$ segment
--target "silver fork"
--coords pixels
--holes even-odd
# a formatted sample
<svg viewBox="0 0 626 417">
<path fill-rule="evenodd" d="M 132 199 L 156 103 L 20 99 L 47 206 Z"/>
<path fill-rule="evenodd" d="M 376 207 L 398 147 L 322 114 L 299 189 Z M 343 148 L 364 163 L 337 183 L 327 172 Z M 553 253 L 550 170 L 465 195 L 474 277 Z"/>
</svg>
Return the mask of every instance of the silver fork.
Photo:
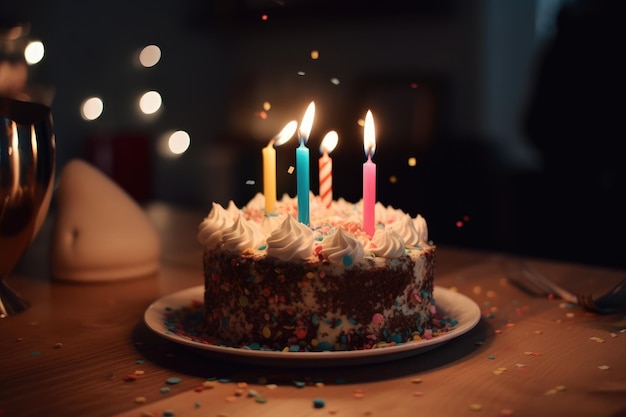
<svg viewBox="0 0 626 417">
<path fill-rule="evenodd" d="M 584 309 L 588 311 L 600 314 L 612 314 L 626 311 L 626 277 L 609 291 L 600 297 L 594 299 L 590 294 L 575 294 L 565 289 L 558 285 L 541 273 L 527 264 L 523 263 L 517 267 L 517 274 L 513 273 L 509 273 L 509 280 L 528 289 L 528 283 L 543 292 L 544 295 L 551 294 L 560 298 L 570 303 L 579 305 Z"/>
</svg>

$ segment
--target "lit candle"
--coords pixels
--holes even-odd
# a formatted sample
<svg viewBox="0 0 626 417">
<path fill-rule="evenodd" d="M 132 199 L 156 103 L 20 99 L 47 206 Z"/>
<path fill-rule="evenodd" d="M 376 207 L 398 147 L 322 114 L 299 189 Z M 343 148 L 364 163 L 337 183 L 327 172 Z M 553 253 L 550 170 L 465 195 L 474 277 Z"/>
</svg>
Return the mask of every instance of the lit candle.
<svg viewBox="0 0 626 417">
<path fill-rule="evenodd" d="M 369 109 L 366 114 L 364 129 L 364 148 L 367 160 L 363 165 L 363 230 L 370 236 L 374 236 L 375 226 L 375 214 L 376 192 L 376 166 L 372 159 L 376 146 L 374 124 L 372 113 Z"/>
<path fill-rule="evenodd" d="M 283 128 L 279 134 L 272 139 L 270 141 L 266 147 L 262 149 L 263 163 L 263 180 L 265 203 L 265 213 L 267 214 L 275 212 L 275 207 L 277 195 L 276 186 L 276 152 L 274 148 L 276 146 L 280 146 L 289 140 L 294 134 L 297 127 L 297 123 L 295 120 L 290 122 Z"/>
<path fill-rule="evenodd" d="M 296 165 L 297 187 L 298 221 L 309 226 L 310 221 L 309 216 L 310 171 L 309 150 L 305 145 L 309 137 L 313 121 L 315 109 L 314 102 L 311 102 L 306 111 L 300 126 L 298 133 L 300 144 L 296 151 Z"/>
<path fill-rule="evenodd" d="M 319 159 L 319 195 L 325 207 L 330 208 L 333 196 L 332 193 L 332 159 L 329 155 L 334 149 L 338 142 L 338 134 L 334 131 L 330 131 L 324 137 L 320 146 L 320 151 L 323 155 Z"/>
</svg>

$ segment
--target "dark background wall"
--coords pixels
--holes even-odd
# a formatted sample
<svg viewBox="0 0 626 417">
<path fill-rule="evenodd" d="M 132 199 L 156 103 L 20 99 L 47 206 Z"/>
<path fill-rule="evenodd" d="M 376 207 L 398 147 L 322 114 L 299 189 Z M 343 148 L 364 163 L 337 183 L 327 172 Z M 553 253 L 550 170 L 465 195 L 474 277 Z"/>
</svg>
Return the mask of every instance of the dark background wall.
<svg viewBox="0 0 626 417">
<path fill-rule="evenodd" d="M 99 162 L 113 157 L 121 168 L 110 174 L 143 202 L 155 199 L 209 210 L 211 201 L 242 204 L 262 189 L 260 148 L 289 120 L 300 120 L 309 101 L 316 101 L 316 118 L 309 143 L 313 160 L 325 131 L 338 130 L 340 143 L 332 155 L 335 162 L 334 194 L 356 202 L 361 197 L 360 166 L 363 162 L 362 129 L 357 123 L 369 108 L 375 115 L 377 136 L 378 198 L 382 203 L 426 216 L 434 242 L 508 251 L 611 265 L 624 265 L 623 257 L 587 242 L 572 246 L 564 244 L 582 236 L 581 229 L 594 227 L 595 212 L 578 218 L 578 225 L 555 229 L 560 210 L 543 219 L 542 205 L 547 199 L 545 154 L 526 128 L 525 121 L 545 52 L 554 42 L 557 10 L 568 1 L 487 0 L 393 1 L 214 1 L 44 1 L 28 0 L 0 6 L 0 16 L 30 21 L 30 37 L 43 40 L 47 50 L 44 60 L 30 69 L 30 83 L 50 88 L 56 127 L 59 169 L 72 158 L 83 157 Z M 158 152 L 164 132 L 184 128 L 192 137 L 189 151 L 175 158 Z M 293 162 L 295 142 L 279 147 L 279 193 L 295 194 L 294 177 L 284 173 Z M 150 88 L 161 92 L 164 106 L 155 117 L 141 117 L 136 110 L 137 95 Z M 91 94 L 104 98 L 105 111 L 97 121 L 87 122 L 80 118 L 80 103 Z M 161 62 L 151 69 L 136 66 L 135 55 L 147 44 L 157 44 L 163 52 Z M 609 240 L 616 231 L 597 230 L 595 238 Z M 312 175 L 312 190 L 317 192 L 316 171 Z M 319 50 L 319 60 L 310 59 L 310 51 Z M 103 145 L 115 150 L 103 158 Z M 272 103 L 262 118 L 263 102 Z M 409 156 L 417 159 L 414 167 L 407 164 Z M 591 12 L 579 6 L 583 17 Z"/>
</svg>

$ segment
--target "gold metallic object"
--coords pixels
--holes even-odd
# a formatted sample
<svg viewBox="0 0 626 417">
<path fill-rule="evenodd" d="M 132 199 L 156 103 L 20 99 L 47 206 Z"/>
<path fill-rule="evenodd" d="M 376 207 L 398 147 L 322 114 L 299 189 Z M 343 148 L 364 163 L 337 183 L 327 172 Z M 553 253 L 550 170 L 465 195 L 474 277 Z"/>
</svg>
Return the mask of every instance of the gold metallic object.
<svg viewBox="0 0 626 417">
<path fill-rule="evenodd" d="M 41 104 L 0 97 L 0 318 L 4 318 L 27 309 L 30 304 L 5 284 L 6 278 L 36 236 L 47 214 L 53 190 L 55 170 L 55 136 L 50 108 Z"/>
</svg>

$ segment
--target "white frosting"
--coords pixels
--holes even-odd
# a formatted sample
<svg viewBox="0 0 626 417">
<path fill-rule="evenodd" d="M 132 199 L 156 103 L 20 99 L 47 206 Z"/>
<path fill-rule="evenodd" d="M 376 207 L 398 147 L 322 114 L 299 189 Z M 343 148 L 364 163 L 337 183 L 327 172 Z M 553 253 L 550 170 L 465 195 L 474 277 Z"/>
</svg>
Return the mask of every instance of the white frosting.
<svg viewBox="0 0 626 417">
<path fill-rule="evenodd" d="M 236 219 L 242 212 L 236 205 L 233 200 L 230 200 L 227 207 L 226 208 L 226 212 L 230 214 L 232 219 Z"/>
<path fill-rule="evenodd" d="M 377 229 L 373 237 L 369 248 L 370 252 L 377 256 L 387 258 L 397 258 L 405 254 L 405 245 L 403 240 L 399 233 L 392 229 L 388 228 L 389 229 Z"/>
<path fill-rule="evenodd" d="M 218 203 L 214 203 L 209 215 L 200 224 L 197 237 L 199 242 L 209 248 L 213 248 L 224 240 L 223 235 L 226 229 L 234 225 L 234 219 L 247 220 L 240 226 L 246 230 L 252 228 L 252 236 L 242 236 L 239 240 L 229 236 L 230 242 L 227 246 L 250 245 L 244 249 L 252 250 L 259 256 L 270 255 L 283 260 L 306 259 L 314 254 L 315 241 L 324 241 L 324 253 L 335 263 L 340 264 L 351 263 L 346 256 L 355 263 L 364 257 L 361 252 L 373 253 L 375 259 L 394 259 L 403 255 L 407 247 L 428 246 L 428 229 L 425 219 L 419 214 L 414 218 L 400 210 L 377 202 L 375 208 L 376 222 L 377 226 L 374 236 L 370 237 L 361 229 L 363 202 L 352 203 L 340 198 L 332 203 L 330 209 L 323 206 L 318 196 L 311 195 L 311 227 L 306 226 L 297 222 L 297 200 L 285 193 L 277 204 L 277 214 L 264 215 L 264 195 L 258 192 L 246 205 L 243 209 L 239 209 L 231 199 L 226 210 Z M 266 238 L 267 251 L 262 246 Z M 342 229 L 341 235 L 334 232 L 338 229 Z"/>
<path fill-rule="evenodd" d="M 212 208 L 207 217 L 203 220 L 199 226 L 199 231 L 196 239 L 202 244 L 208 247 L 214 247 L 221 241 L 223 230 L 233 224 L 233 217 L 218 203 L 213 202 Z"/>
<path fill-rule="evenodd" d="M 264 215 L 261 224 L 261 230 L 265 236 L 270 236 L 273 231 L 279 228 L 281 224 L 287 216 L 286 214 L 280 214 L 278 215 Z"/>
<path fill-rule="evenodd" d="M 259 192 L 255 194 L 255 195 L 248 203 L 245 207 L 245 211 L 260 210 L 265 204 L 265 198 L 263 194 Z"/>
<path fill-rule="evenodd" d="M 222 237 L 223 246 L 225 250 L 233 252 L 238 251 L 243 251 L 247 249 L 255 249 L 263 243 L 263 237 L 259 227 L 257 224 L 247 220 L 240 214 L 234 224 L 223 230 Z"/>
<path fill-rule="evenodd" d="M 338 228 L 335 232 L 328 235 L 321 241 L 322 252 L 332 264 L 341 264 L 345 266 L 349 266 L 357 263 L 362 260 L 365 254 L 363 245 L 353 236 L 344 231 L 342 228 Z"/>
<path fill-rule="evenodd" d="M 267 251 L 268 255 L 287 261 L 297 259 L 305 259 L 309 257 L 313 254 L 314 238 L 313 231 L 307 226 L 298 222 L 290 215 L 288 215 L 278 229 L 274 230 L 267 239 Z"/>
<path fill-rule="evenodd" d="M 389 212 L 386 207 L 381 204 L 383 203 L 377 202 L 376 202 L 374 207 L 375 213 L 375 218 L 377 223 L 379 223 L 386 224 L 390 222 L 389 216 Z"/>
<path fill-rule="evenodd" d="M 419 244 L 426 244 L 428 241 L 428 229 L 426 221 L 419 213 L 413 220 L 413 223 L 418 233 L 419 237 Z"/>
<path fill-rule="evenodd" d="M 412 219 L 409 214 L 404 214 L 401 218 L 395 221 L 388 226 L 400 234 L 406 246 L 414 246 L 419 244 L 420 237 L 418 232 L 416 229 Z"/>
</svg>

